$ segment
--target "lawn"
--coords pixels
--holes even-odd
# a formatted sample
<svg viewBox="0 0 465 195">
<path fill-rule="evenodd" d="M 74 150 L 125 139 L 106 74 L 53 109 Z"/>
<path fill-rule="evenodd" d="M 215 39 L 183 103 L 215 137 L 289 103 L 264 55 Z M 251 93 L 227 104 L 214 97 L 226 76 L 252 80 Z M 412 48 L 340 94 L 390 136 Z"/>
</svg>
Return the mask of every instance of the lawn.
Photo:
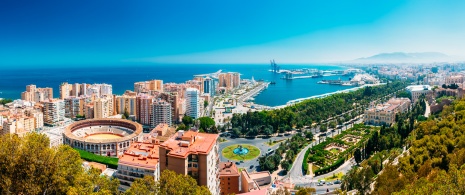
<svg viewBox="0 0 465 195">
<path fill-rule="evenodd" d="M 336 174 L 333 174 L 333 176 L 327 177 L 324 179 L 327 181 L 341 180 L 344 174 L 341 172 L 340 172 Z"/>
<path fill-rule="evenodd" d="M 256 147 L 251 145 L 245 144 L 241 144 L 243 148 L 247 148 L 249 151 L 247 154 L 243 155 L 238 155 L 233 153 L 233 150 L 240 146 L 237 144 L 226 147 L 222 151 L 222 155 L 226 158 L 232 160 L 240 161 L 241 160 L 245 161 L 253 159 L 259 156 L 260 154 L 260 150 Z"/>
<path fill-rule="evenodd" d="M 110 168 L 117 169 L 118 165 L 118 158 L 115 158 L 97 155 L 86 151 L 74 148 L 75 150 L 79 152 L 81 159 L 88 161 L 101 163 L 106 165 Z"/>
</svg>

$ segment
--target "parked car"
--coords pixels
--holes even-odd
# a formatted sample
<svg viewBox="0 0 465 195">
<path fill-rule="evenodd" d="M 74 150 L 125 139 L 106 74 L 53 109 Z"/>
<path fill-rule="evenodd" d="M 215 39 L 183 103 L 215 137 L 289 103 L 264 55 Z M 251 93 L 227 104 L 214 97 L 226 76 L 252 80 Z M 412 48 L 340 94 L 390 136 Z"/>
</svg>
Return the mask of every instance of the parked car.
<svg viewBox="0 0 465 195">
<path fill-rule="evenodd" d="M 253 169 L 254 167 L 254 165 L 250 165 L 250 169 Z"/>
<path fill-rule="evenodd" d="M 236 165 L 240 165 L 240 163 L 239 162 L 235 162 Z"/>
<path fill-rule="evenodd" d="M 336 184 L 341 184 L 341 181 L 339 180 L 337 180 L 333 183 Z"/>
<path fill-rule="evenodd" d="M 333 183 L 331 182 L 327 182 L 328 187 L 329 185 L 333 185 Z"/>
<path fill-rule="evenodd" d="M 323 186 L 323 184 L 321 182 L 316 185 L 318 186 Z"/>
<path fill-rule="evenodd" d="M 245 162 L 241 160 L 240 163 L 244 163 Z"/>
</svg>

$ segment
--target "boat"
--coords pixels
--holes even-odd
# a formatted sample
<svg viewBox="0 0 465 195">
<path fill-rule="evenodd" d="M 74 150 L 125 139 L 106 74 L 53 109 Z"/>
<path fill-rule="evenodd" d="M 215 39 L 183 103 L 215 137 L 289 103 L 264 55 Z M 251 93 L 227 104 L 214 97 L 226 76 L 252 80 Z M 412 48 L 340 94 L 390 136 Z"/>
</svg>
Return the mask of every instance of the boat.
<svg viewBox="0 0 465 195">
<path fill-rule="evenodd" d="M 277 83 L 273 81 L 269 83 L 273 85 Z"/>
<path fill-rule="evenodd" d="M 328 84 L 328 82 L 323 80 L 324 81 L 319 81 L 316 83 L 321 84 Z"/>
</svg>

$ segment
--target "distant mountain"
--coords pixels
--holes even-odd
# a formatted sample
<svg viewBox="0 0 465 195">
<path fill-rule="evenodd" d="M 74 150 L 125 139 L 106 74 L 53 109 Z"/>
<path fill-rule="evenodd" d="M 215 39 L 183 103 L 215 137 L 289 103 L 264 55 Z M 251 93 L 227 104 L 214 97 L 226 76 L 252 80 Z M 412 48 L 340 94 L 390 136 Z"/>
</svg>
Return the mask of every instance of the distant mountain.
<svg viewBox="0 0 465 195">
<path fill-rule="evenodd" d="M 411 63 L 432 62 L 440 62 L 451 61 L 452 59 L 451 57 L 445 54 L 437 52 L 429 52 L 413 53 L 395 52 L 393 53 L 383 53 L 379 54 L 369 57 L 363 58 L 359 58 L 353 61 L 354 62 L 365 63 Z"/>
</svg>

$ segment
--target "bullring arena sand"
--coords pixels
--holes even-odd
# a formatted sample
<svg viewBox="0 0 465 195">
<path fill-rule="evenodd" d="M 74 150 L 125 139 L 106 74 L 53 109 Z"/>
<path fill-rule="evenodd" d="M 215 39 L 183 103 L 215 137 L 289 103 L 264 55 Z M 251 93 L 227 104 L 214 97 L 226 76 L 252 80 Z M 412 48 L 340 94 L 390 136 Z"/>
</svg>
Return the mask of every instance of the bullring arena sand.
<svg viewBox="0 0 465 195">
<path fill-rule="evenodd" d="M 110 139 L 121 138 L 122 136 L 109 133 L 107 134 L 95 134 L 87 136 L 86 138 L 91 139 L 96 139 L 105 140 Z"/>
</svg>

